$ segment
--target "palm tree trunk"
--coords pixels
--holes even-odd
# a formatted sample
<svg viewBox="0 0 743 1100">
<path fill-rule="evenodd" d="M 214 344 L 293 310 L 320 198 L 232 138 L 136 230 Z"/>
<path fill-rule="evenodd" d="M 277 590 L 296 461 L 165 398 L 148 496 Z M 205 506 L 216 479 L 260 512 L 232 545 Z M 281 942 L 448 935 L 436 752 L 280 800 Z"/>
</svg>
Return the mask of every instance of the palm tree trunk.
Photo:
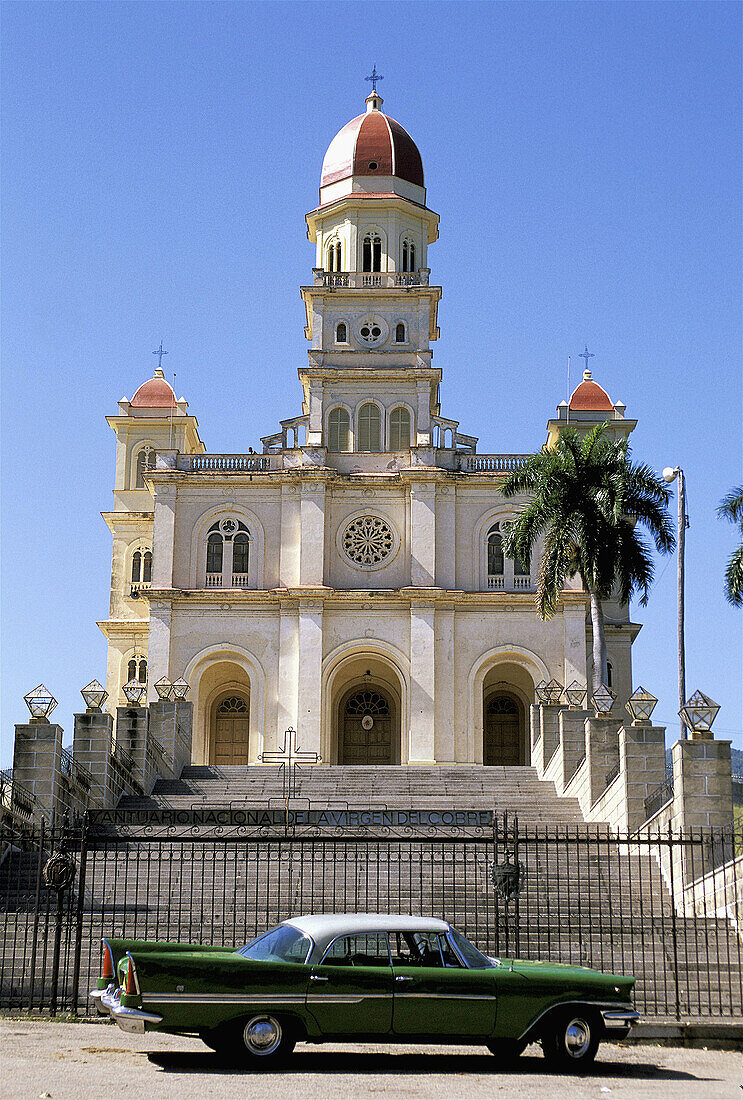
<svg viewBox="0 0 743 1100">
<path fill-rule="evenodd" d="M 593 657 L 592 686 L 591 694 L 595 693 L 602 684 L 607 684 L 608 675 L 607 668 L 607 657 L 605 633 L 603 610 L 600 598 L 594 590 L 589 587 L 590 607 L 593 637 L 592 650 Z"/>
</svg>

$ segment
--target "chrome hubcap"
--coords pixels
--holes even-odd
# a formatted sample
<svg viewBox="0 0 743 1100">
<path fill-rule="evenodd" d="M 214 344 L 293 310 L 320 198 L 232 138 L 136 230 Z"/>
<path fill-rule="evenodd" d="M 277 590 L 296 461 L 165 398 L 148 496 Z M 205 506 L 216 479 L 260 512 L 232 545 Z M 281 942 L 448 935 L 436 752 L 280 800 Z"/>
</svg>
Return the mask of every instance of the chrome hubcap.
<svg viewBox="0 0 743 1100">
<path fill-rule="evenodd" d="M 583 1019 L 573 1019 L 568 1025 L 565 1032 L 565 1046 L 569 1055 L 574 1058 L 579 1058 L 583 1056 L 590 1045 L 591 1036 L 588 1024 Z"/>
<path fill-rule="evenodd" d="M 274 1018 L 270 1016 L 258 1016 L 250 1020 L 244 1028 L 244 1040 L 246 1048 L 252 1053 L 258 1055 L 267 1055 L 273 1053 L 281 1043 L 282 1031 L 280 1023 Z"/>
</svg>

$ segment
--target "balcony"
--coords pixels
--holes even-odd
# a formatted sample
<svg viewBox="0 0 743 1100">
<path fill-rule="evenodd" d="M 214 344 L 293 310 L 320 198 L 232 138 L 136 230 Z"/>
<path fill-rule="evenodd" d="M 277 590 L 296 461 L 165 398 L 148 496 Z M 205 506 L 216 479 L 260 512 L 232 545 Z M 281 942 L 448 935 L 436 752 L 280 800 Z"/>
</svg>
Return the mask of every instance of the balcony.
<svg viewBox="0 0 743 1100">
<path fill-rule="evenodd" d="M 429 285 L 429 269 L 424 269 L 414 272 L 327 272 L 320 269 L 313 269 L 314 286 L 320 286 L 332 289 L 368 289 L 379 288 L 384 289 L 406 287 L 424 287 Z"/>
<path fill-rule="evenodd" d="M 250 454 L 212 454 L 178 455 L 178 468 L 191 472 L 258 472 L 269 469 L 270 461 L 268 455 Z"/>
<path fill-rule="evenodd" d="M 459 461 L 459 467 L 462 472 L 476 473 L 480 472 L 491 473 L 510 473 L 522 468 L 530 456 L 525 454 L 481 455 L 458 455 Z"/>
<path fill-rule="evenodd" d="M 487 580 L 487 588 L 491 591 L 530 591 L 532 588 L 532 581 L 530 575 L 516 575 L 506 583 L 507 578 L 501 574 L 496 575 L 488 575 Z"/>
</svg>

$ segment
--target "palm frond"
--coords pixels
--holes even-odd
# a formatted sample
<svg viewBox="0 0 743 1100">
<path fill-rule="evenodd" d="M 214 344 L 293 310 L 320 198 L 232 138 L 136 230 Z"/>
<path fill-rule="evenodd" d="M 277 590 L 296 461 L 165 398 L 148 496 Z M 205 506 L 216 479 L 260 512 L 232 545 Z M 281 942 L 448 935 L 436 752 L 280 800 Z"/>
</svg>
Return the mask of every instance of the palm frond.
<svg viewBox="0 0 743 1100">
<path fill-rule="evenodd" d="M 729 560 L 726 568 L 724 589 L 727 600 L 734 606 L 739 607 L 743 606 L 743 543 L 734 550 Z"/>
<path fill-rule="evenodd" d="M 731 490 L 721 502 L 717 510 L 718 516 L 734 523 L 739 523 L 743 522 L 743 484 Z"/>
</svg>

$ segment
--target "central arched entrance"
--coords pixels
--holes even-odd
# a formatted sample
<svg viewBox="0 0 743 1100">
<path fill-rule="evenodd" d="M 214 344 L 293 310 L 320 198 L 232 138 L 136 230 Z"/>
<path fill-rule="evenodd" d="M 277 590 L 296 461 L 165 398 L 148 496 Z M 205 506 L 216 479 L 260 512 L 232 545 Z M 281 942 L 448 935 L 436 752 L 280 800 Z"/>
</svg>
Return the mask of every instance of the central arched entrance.
<svg viewBox="0 0 743 1100">
<path fill-rule="evenodd" d="M 515 695 L 501 690 L 497 690 L 485 698 L 483 721 L 483 764 L 512 766 L 523 764 L 521 706 Z"/>
<path fill-rule="evenodd" d="M 342 765 L 387 765 L 393 763 L 393 707 L 387 693 L 380 687 L 365 684 L 351 689 L 341 701 L 339 718 L 338 763 Z"/>
<path fill-rule="evenodd" d="M 225 766 L 247 765 L 249 756 L 250 708 L 249 696 L 247 692 L 237 691 L 230 691 L 215 702 L 213 712 L 210 760 L 213 764 Z"/>
</svg>

